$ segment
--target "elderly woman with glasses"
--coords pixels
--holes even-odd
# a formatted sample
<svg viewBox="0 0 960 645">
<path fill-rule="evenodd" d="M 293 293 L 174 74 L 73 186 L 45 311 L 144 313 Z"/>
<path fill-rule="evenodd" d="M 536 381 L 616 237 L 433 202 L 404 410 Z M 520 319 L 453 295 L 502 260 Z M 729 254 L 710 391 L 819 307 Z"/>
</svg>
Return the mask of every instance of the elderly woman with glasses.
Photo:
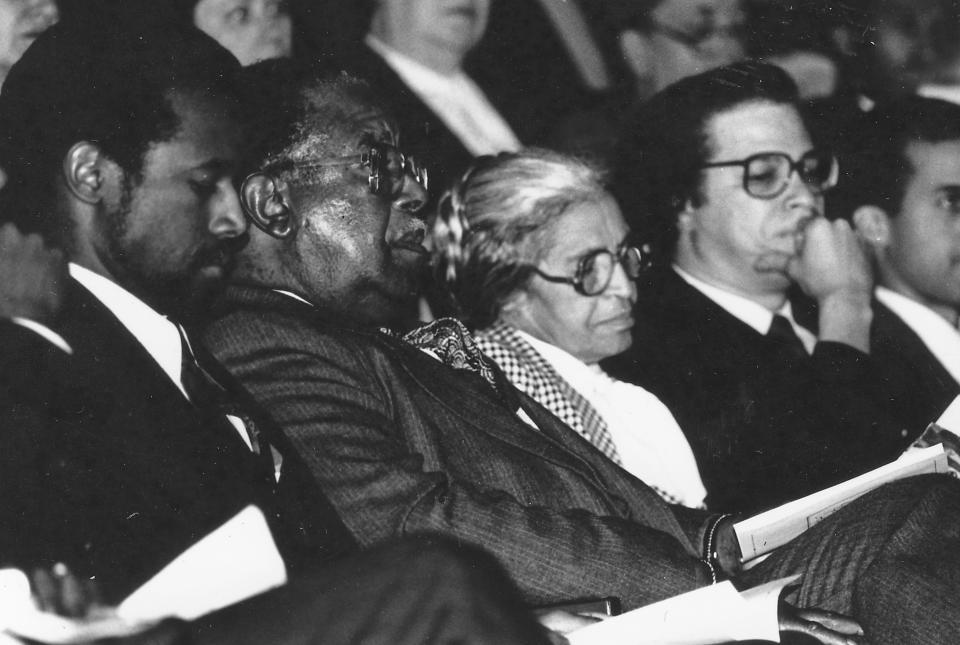
<svg viewBox="0 0 960 645">
<path fill-rule="evenodd" d="M 636 289 L 634 283 L 645 263 L 644 251 L 630 244 L 627 225 L 596 169 L 576 159 L 547 151 L 532 150 L 478 158 L 442 200 L 433 231 L 434 259 L 439 278 L 447 287 L 457 311 L 474 330 L 480 348 L 498 362 L 510 381 L 554 413 L 613 460 L 657 490 L 667 500 L 693 507 L 704 505 L 705 492 L 692 451 L 671 413 L 656 397 L 642 388 L 612 379 L 597 366 L 600 360 L 619 353 L 630 347 Z"/>
</svg>

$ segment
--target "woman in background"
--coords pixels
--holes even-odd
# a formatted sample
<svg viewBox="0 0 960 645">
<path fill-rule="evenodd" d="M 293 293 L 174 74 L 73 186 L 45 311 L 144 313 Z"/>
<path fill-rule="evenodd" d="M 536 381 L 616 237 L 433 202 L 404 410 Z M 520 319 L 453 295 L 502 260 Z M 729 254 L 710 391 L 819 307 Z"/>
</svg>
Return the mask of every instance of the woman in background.
<svg viewBox="0 0 960 645">
<path fill-rule="evenodd" d="M 479 158 L 441 201 L 439 214 L 433 229 L 434 259 L 439 279 L 449 290 L 456 311 L 473 330 L 481 349 L 496 361 L 510 380 L 624 468 L 660 492 L 665 499 L 693 507 L 702 506 L 706 494 L 691 449 L 671 413 L 655 396 L 639 387 L 612 379 L 596 364 L 602 359 L 622 352 L 630 346 L 636 290 L 634 283 L 644 264 L 643 252 L 629 242 L 627 225 L 596 169 L 571 157 L 540 149 Z"/>
</svg>

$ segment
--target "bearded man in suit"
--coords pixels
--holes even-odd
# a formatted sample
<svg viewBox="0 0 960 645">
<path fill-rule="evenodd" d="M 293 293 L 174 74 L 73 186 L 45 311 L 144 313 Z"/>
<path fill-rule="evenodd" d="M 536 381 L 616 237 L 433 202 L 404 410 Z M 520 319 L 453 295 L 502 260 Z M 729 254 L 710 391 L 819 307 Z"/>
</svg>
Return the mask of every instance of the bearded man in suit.
<svg viewBox="0 0 960 645">
<path fill-rule="evenodd" d="M 438 531 L 465 543 L 484 544 L 506 568 L 529 603 L 539 604 L 615 594 L 628 609 L 707 584 L 713 576 L 735 576 L 746 585 L 788 572 L 807 571 L 796 602 L 856 614 L 871 637 L 930 643 L 960 628 L 952 624 L 956 599 L 935 566 L 921 576 L 932 593 L 903 596 L 902 581 L 918 572 L 905 570 L 904 549 L 924 560 L 924 545 L 955 542 L 928 513 L 950 518 L 949 506 L 959 503 L 956 484 L 947 477 L 916 478 L 859 499 L 746 573 L 740 574 L 734 534 L 724 516 L 670 506 L 531 399 L 511 387 L 455 321 L 442 320 L 400 336 L 376 329 L 405 307 L 425 258 L 422 172 L 397 149 L 398 133 L 365 84 L 343 75 L 299 76 L 281 61 L 245 69 L 244 95 L 253 98 L 251 131 L 261 134 L 252 146 L 250 174 L 241 189 L 241 203 L 253 223 L 234 278 L 204 335 L 209 348 L 283 426 L 359 542 L 367 546 L 401 535 Z M 908 602 L 936 602 L 934 625 L 915 625 L 901 609 Z M 824 642 L 842 638 L 822 631 Z M 937 556 L 938 565 L 954 566 Z"/>
<path fill-rule="evenodd" d="M 281 432 L 185 331 L 188 305 L 223 278 L 248 229 L 234 187 L 241 137 L 233 82 L 238 63 L 205 34 L 150 18 L 143 5 L 123 2 L 89 6 L 85 19 L 62 23 L 41 36 L 9 74 L 0 103 L 0 148 L 9 180 L 2 193 L 5 216 L 62 248 L 70 262 L 60 308 L 41 291 L 34 299 L 10 296 L 30 273 L 29 252 L 22 267 L 3 266 L 6 274 L 24 272 L 19 282 L 4 274 L 0 352 L 4 357 L 0 393 L 3 432 L 0 561 L 25 568 L 67 561 L 80 576 L 95 578 L 105 601 L 114 605 L 204 535 L 252 503 L 262 510 L 291 579 L 288 585 L 198 620 L 187 628 L 196 642 L 539 642 L 542 636 L 513 600 L 510 588 L 480 554 L 442 544 L 410 543 L 364 555 Z M 239 568 L 273 555 L 249 551 L 237 554 Z M 3 238 L 20 244 L 9 226 Z M 46 277 L 32 287 L 45 289 Z"/>
</svg>

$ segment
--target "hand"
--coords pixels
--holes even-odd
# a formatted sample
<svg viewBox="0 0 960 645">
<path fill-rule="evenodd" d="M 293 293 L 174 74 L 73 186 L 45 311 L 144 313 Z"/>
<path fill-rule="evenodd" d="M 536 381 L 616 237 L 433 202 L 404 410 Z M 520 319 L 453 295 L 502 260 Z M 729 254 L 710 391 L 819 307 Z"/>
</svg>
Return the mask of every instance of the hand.
<svg viewBox="0 0 960 645">
<path fill-rule="evenodd" d="M 21 317 L 42 323 L 50 321 L 59 309 L 66 275 L 66 265 L 61 251 L 46 247 L 42 238 L 37 234 L 24 235 L 12 224 L 0 225 L 0 318 Z"/>
<path fill-rule="evenodd" d="M 810 221 L 805 228 L 799 254 L 788 264 L 788 273 L 806 293 L 820 303 L 831 297 L 855 298 L 858 302 L 869 301 L 873 284 L 871 268 L 859 240 L 847 221 L 843 220 L 829 221 L 821 216 Z"/>
<path fill-rule="evenodd" d="M 869 335 L 872 318 L 871 300 L 872 294 L 872 277 L 869 262 L 856 235 L 845 220 L 830 222 L 823 218 L 816 218 L 806 228 L 800 254 L 790 262 L 788 273 L 806 293 L 817 300 L 819 315 L 819 340 L 844 343 L 865 353 L 869 353 Z"/>
<path fill-rule="evenodd" d="M 779 627 L 782 634 L 796 633 L 805 635 L 824 645 L 863 645 L 866 641 L 863 637 L 863 630 L 853 619 L 836 613 L 817 609 L 798 609 L 786 603 L 781 601 L 778 614 Z"/>
<path fill-rule="evenodd" d="M 102 608 L 95 583 L 88 579 L 80 579 L 69 570 L 65 564 L 57 563 L 49 570 L 36 568 L 31 575 L 31 585 L 35 599 L 40 610 L 72 618 L 84 618 Z"/>
<path fill-rule="evenodd" d="M 566 634 L 599 621 L 598 617 L 579 614 L 557 609 L 545 609 L 535 611 L 536 618 L 540 624 L 548 630 L 547 635 L 552 645 L 563 645 L 567 643 Z"/>
</svg>

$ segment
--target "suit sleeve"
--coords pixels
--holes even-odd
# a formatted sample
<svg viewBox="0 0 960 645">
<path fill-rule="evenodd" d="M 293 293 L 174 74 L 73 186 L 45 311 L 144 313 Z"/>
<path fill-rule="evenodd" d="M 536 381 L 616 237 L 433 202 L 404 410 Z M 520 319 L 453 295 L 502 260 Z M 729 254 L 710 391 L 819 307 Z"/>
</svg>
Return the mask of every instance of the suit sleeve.
<svg viewBox="0 0 960 645">
<path fill-rule="evenodd" d="M 209 335 L 211 349 L 282 425 L 361 544 L 366 546 L 399 536 L 427 532 L 441 532 L 456 539 L 486 548 L 498 558 L 533 605 L 590 597 L 619 596 L 627 608 L 649 603 L 704 585 L 708 577 L 703 565 L 670 535 L 618 517 L 600 516 L 580 509 L 558 509 L 519 500 L 515 496 L 482 482 L 459 480 L 441 468 L 425 468 L 425 458 L 401 432 L 398 409 L 405 405 L 389 384 L 394 375 L 391 358 L 360 343 L 353 344 L 328 335 L 285 334 L 283 329 L 240 330 L 226 326 Z M 258 350 L 244 351 L 252 343 L 260 345 Z M 268 336 L 272 347 L 262 348 Z"/>
</svg>

